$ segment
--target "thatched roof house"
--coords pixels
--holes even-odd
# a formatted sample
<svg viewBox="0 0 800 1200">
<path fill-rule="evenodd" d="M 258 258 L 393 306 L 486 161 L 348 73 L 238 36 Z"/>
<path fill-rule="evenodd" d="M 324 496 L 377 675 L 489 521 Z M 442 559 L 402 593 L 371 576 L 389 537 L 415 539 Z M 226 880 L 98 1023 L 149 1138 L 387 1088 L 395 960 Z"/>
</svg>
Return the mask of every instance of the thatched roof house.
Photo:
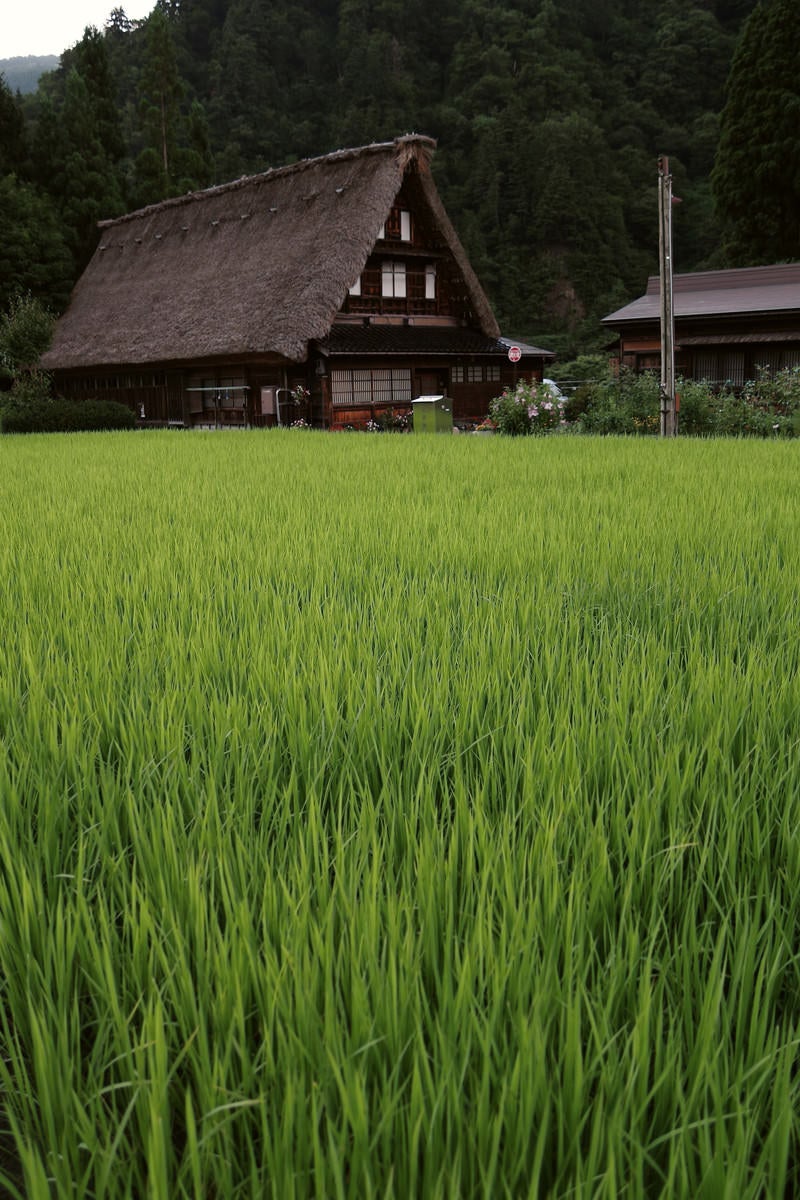
<svg viewBox="0 0 800 1200">
<path fill-rule="evenodd" d="M 758 367 L 773 369 L 800 366 L 800 262 L 765 266 L 674 275 L 673 283 L 676 365 L 683 377 L 739 385 L 756 376 Z M 644 295 L 603 319 L 603 323 L 620 334 L 619 362 L 638 370 L 660 367 L 660 303 L 659 276 L 651 276 Z"/>
<path fill-rule="evenodd" d="M 434 141 L 411 134 L 390 142 L 337 152 L 166 201 L 102 224 L 98 248 L 79 282 L 42 363 L 66 392 L 112 395 L 141 409 L 149 420 L 181 422 L 279 420 L 291 392 L 310 395 L 307 414 L 322 424 L 339 423 L 433 390 L 448 392 L 465 415 L 480 416 L 512 368 L 493 313 L 436 191 L 430 167 Z M 527 346 L 521 368 L 538 374 L 550 353 Z"/>
</svg>

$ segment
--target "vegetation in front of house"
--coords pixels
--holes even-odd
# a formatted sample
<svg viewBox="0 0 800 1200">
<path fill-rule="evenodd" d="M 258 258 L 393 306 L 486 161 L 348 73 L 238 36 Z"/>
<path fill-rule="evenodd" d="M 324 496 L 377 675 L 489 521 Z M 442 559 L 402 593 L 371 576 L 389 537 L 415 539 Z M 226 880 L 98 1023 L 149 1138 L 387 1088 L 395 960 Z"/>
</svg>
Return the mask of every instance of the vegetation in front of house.
<svg viewBox="0 0 800 1200">
<path fill-rule="evenodd" d="M 800 368 L 787 368 L 775 373 L 761 372 L 756 380 L 748 381 L 741 390 L 729 386 L 717 390 L 702 382 L 678 379 L 676 385 L 679 401 L 679 432 L 687 436 L 790 437 L 800 434 Z M 615 434 L 639 434 L 658 433 L 660 425 L 660 386 L 658 378 L 650 372 L 638 374 L 625 370 L 619 376 L 581 387 L 572 401 L 582 427 L 588 433 Z"/>
<path fill-rule="evenodd" d="M 90 398 L 80 401 L 69 401 L 53 395 L 51 375 L 36 366 L 42 352 L 49 346 L 55 318 L 38 299 L 28 293 L 15 295 L 0 318 L 0 378 L 8 387 L 7 392 L 0 392 L 0 433 L 64 432 L 130 429 L 135 426 L 135 416 L 127 406 L 119 403 Z"/>
<path fill-rule="evenodd" d="M 133 429 L 136 423 L 135 415 L 126 405 L 107 400 L 89 399 L 80 401 L 38 396 L 31 398 L 22 395 L 23 389 L 16 389 L 12 396 L 0 406 L 0 430 L 3 434 L 68 432 Z"/>
<path fill-rule="evenodd" d="M 800 1192 L 800 967 L 800 748 L 800 652 L 795 601 L 800 568 L 800 443 L 577 438 L 324 438 L 281 431 L 235 435 L 3 439 L 0 448 L 0 1190 L 9 1197 L 606 1196 L 789 1196 Z"/>
<path fill-rule="evenodd" d="M 561 429 L 567 423 L 564 414 L 566 399 L 551 390 L 547 384 L 521 380 L 512 388 L 506 388 L 490 405 L 489 417 L 493 424 L 501 433 L 514 436 L 546 433 Z"/>
<path fill-rule="evenodd" d="M 547 387 L 522 384 L 507 390 L 491 404 L 490 415 L 499 432 L 510 435 L 570 431 L 606 435 L 658 435 L 660 427 L 660 382 L 653 372 L 636 373 L 624 368 L 619 375 L 607 374 L 602 378 L 580 380 L 574 375 L 572 394 L 562 403 L 541 403 Z M 702 381 L 678 380 L 676 388 L 680 402 L 679 429 L 683 436 L 782 437 L 800 436 L 800 368 L 785 368 L 776 372 L 762 371 L 756 380 L 748 381 L 743 388 L 713 388 Z"/>
<path fill-rule="evenodd" d="M 16 292 L 11 298 L 6 308 L 0 312 L 0 380 L 13 383 L 24 371 L 35 368 L 41 355 L 50 346 L 55 322 L 54 316 L 40 300 L 27 293 Z"/>
</svg>

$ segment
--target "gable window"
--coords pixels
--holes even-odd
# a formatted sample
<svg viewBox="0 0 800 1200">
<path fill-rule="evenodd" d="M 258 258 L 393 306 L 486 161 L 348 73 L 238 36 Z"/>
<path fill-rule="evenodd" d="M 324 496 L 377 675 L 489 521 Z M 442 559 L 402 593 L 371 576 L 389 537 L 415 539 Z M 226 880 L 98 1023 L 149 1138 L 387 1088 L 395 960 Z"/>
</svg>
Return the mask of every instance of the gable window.
<svg viewBox="0 0 800 1200">
<path fill-rule="evenodd" d="M 425 273 L 425 300 L 436 300 L 436 267 L 435 263 L 426 264 Z"/>
<path fill-rule="evenodd" d="M 393 207 L 385 223 L 381 227 L 378 235 L 378 239 L 389 240 L 397 240 L 405 242 L 411 242 L 412 238 L 411 215 L 409 210 Z"/>
<path fill-rule="evenodd" d="M 362 294 L 361 283 L 361 275 L 355 281 L 349 288 L 349 295 L 354 296 L 359 296 Z"/>
<path fill-rule="evenodd" d="M 406 297 L 406 263 L 392 260 L 384 260 L 382 267 L 382 288 L 381 293 L 383 297 L 391 297 L 402 298 Z"/>
</svg>

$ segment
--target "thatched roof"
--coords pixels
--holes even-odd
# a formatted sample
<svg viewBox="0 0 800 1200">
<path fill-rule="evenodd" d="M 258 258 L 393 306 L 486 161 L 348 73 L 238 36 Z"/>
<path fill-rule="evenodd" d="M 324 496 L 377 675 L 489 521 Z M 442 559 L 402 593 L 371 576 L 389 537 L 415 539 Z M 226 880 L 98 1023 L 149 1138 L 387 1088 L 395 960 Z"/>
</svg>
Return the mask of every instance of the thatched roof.
<svg viewBox="0 0 800 1200">
<path fill-rule="evenodd" d="M 310 339 L 324 338 L 373 248 L 407 172 L 413 172 L 420 196 L 464 279 L 476 323 L 488 337 L 499 333 L 492 311 L 440 201 L 429 169 L 435 141 L 414 134 L 389 142 L 340 151 L 157 204 L 102 224 L 99 246 L 75 289 L 42 365 L 48 369 L 153 363 L 268 353 L 303 362 Z"/>
</svg>

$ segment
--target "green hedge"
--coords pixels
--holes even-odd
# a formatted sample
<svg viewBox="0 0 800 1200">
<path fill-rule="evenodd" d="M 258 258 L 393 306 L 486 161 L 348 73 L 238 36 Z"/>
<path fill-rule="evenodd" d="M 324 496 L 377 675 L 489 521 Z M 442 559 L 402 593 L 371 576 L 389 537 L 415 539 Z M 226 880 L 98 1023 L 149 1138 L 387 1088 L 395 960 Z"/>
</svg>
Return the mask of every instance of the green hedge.
<svg viewBox="0 0 800 1200">
<path fill-rule="evenodd" d="M 135 427 L 135 417 L 132 411 L 124 405 L 116 402 L 99 400 L 69 401 L 61 399 L 39 400 L 22 404 L 11 401 L 0 408 L 0 433 L 69 432 L 131 429 Z"/>
<path fill-rule="evenodd" d="M 714 389 L 703 382 L 678 379 L 675 388 L 680 396 L 679 432 L 686 436 L 787 437 L 800 436 L 800 368 L 786 368 L 771 375 L 763 370 L 739 392 L 730 388 Z M 574 411 L 567 410 L 567 417 L 576 417 L 585 432 L 598 434 L 636 435 L 658 434 L 660 425 L 660 392 L 658 379 L 650 372 L 639 374 L 624 369 L 618 377 L 584 385 L 574 397 Z"/>
<path fill-rule="evenodd" d="M 582 390 L 581 403 L 583 411 L 580 417 L 581 426 L 588 433 L 607 435 L 650 435 L 659 433 L 660 415 L 660 398 L 659 383 L 653 374 L 647 372 L 639 374 L 623 369 L 618 378 L 612 376 L 601 382 L 589 384 Z"/>
</svg>

